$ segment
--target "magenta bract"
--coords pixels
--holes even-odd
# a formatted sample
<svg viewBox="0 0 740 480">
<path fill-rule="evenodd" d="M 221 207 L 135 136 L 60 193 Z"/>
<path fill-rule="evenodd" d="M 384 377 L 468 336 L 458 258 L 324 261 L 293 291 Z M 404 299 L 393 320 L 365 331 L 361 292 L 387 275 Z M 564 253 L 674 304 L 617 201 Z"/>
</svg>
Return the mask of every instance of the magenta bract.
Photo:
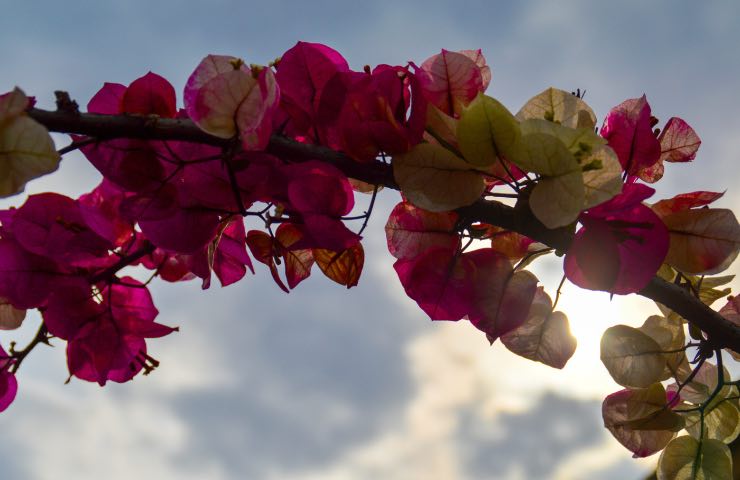
<svg viewBox="0 0 740 480">
<path fill-rule="evenodd" d="M 648 207 L 640 203 L 655 192 L 652 188 L 639 184 L 627 184 L 621 193 L 609 201 L 582 214 L 580 220 L 583 226 L 577 233 L 566 255 L 564 267 L 567 278 L 575 284 L 583 288 L 608 291 L 617 294 L 625 294 L 637 292 L 645 286 L 655 274 L 665 258 L 668 251 L 669 240 L 668 231 L 658 216 Z"/>
</svg>

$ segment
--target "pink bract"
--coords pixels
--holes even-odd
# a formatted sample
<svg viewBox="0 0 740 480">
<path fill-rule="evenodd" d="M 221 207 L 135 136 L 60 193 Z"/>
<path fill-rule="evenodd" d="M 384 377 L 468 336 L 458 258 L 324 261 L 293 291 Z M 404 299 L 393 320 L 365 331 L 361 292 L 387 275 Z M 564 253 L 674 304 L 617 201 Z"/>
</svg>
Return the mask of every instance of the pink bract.
<svg viewBox="0 0 740 480">
<path fill-rule="evenodd" d="M 644 94 L 641 98 L 629 99 L 616 106 L 607 114 L 600 132 L 602 136 L 608 141 L 609 145 L 616 153 L 623 169 L 630 175 L 639 175 L 642 171 L 651 167 L 658 161 L 661 155 L 661 145 L 653 132 L 651 120 L 651 110 Z"/>
<path fill-rule="evenodd" d="M 567 278 L 576 285 L 587 289 L 608 291 L 617 294 L 625 294 L 637 292 L 645 286 L 655 274 L 665 258 L 668 251 L 669 241 L 668 231 L 658 216 L 640 202 L 654 193 L 652 188 L 639 184 L 627 184 L 621 193 L 609 201 L 582 214 L 580 220 L 583 226 L 577 233 L 566 255 L 564 267 Z"/>
</svg>

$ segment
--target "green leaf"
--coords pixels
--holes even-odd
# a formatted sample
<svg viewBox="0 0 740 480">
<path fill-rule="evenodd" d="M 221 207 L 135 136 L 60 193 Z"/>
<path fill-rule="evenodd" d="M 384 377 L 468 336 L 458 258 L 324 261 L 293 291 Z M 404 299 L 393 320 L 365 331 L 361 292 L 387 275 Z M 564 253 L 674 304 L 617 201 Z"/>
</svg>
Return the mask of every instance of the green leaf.
<svg viewBox="0 0 740 480">
<path fill-rule="evenodd" d="M 596 123 L 596 117 L 593 111 L 583 100 L 568 92 L 551 87 L 528 100 L 516 115 L 518 120 L 535 119 L 543 119 L 558 124 L 573 128 L 586 127 L 592 130 Z"/>
<path fill-rule="evenodd" d="M 606 330 L 601 341 L 601 359 L 612 377 L 619 384 L 627 387 L 644 388 L 662 379 L 666 364 L 666 360 L 658 343 L 649 336 L 637 329 L 623 325 L 616 325 Z"/>
<path fill-rule="evenodd" d="M 457 138 L 460 149 L 467 162 L 478 167 L 484 167 L 492 165 L 502 156 L 509 159 L 517 154 L 521 137 L 519 124 L 512 114 L 498 101 L 481 93 L 462 112 L 457 128 Z"/>
<path fill-rule="evenodd" d="M 732 480 L 732 459 L 729 448 L 723 443 L 717 440 L 697 440 L 688 436 L 682 436 L 675 439 L 668 444 L 660 457 L 657 470 L 657 480 Z"/>
<path fill-rule="evenodd" d="M 474 203 L 485 190 L 485 183 L 483 177 L 479 172 L 472 170 L 469 164 L 448 150 L 438 145 L 432 144 L 418 144 L 410 151 L 401 155 L 394 156 L 393 163 L 394 177 L 404 195 L 415 205 L 430 211 L 438 212 L 451 210 Z"/>
<path fill-rule="evenodd" d="M 728 444 L 734 440 L 740 433 L 740 412 L 735 400 L 730 400 L 720 399 L 714 402 L 704 411 L 704 428 L 703 437 L 721 441 Z M 698 439 L 701 434 L 701 414 L 698 412 L 691 412 L 686 415 L 686 430 L 693 437 Z"/>
</svg>

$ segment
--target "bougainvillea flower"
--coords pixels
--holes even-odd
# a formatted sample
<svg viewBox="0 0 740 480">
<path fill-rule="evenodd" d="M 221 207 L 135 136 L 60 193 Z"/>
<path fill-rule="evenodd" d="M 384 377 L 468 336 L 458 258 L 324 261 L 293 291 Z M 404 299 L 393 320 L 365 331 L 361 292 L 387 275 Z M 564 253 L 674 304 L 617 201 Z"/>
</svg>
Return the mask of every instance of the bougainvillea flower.
<svg viewBox="0 0 740 480">
<path fill-rule="evenodd" d="M 17 381 L 15 375 L 9 372 L 10 367 L 13 365 L 13 361 L 0 344 L 0 412 L 5 411 L 15 398 L 17 391 Z"/>
<path fill-rule="evenodd" d="M 92 191 L 79 197 L 77 203 L 81 216 L 88 227 L 101 237 L 107 240 L 117 247 L 121 246 L 131 238 L 134 232 L 133 224 L 120 216 L 119 211 L 120 204 L 127 196 L 126 192 L 104 178 L 100 184 Z"/>
<path fill-rule="evenodd" d="M 210 55 L 204 58 L 189 78 L 185 88 L 184 99 L 187 114 L 201 129 L 213 135 L 224 138 L 230 138 L 238 133 L 246 150 L 261 150 L 267 145 L 272 129 L 272 117 L 279 100 L 279 89 L 275 76 L 270 68 L 247 67 L 242 60 L 232 56 Z"/>
<path fill-rule="evenodd" d="M 388 65 L 379 65 L 371 72 L 339 72 L 326 83 L 320 102 L 317 119 L 328 146 L 343 151 L 359 161 L 373 161 L 381 152 L 389 154 L 403 153 L 421 140 L 426 113 L 426 103 L 417 78 L 408 68 Z M 411 106 L 411 110 L 407 120 L 407 112 Z"/>
<path fill-rule="evenodd" d="M 99 235 L 88 226 L 77 203 L 69 197 L 54 193 L 44 193 L 30 196 L 14 215 L 12 223 L 12 233 L 16 241 L 28 252 L 51 259 L 58 262 L 74 266 L 85 266 L 100 260 L 107 261 L 108 250 L 113 248 L 113 244 Z"/>
<path fill-rule="evenodd" d="M 164 336 L 176 330 L 153 321 L 158 312 L 145 285 L 129 277 L 123 277 L 116 283 L 103 287 L 97 296 L 84 281 L 59 290 L 50 297 L 48 307 L 43 314 L 45 323 L 50 333 L 68 341 L 67 354 L 70 374 L 84 380 L 96 382 L 103 386 L 108 380 L 119 382 L 128 381 L 145 367 L 150 368 L 146 362 L 152 360 L 147 356 L 145 338 L 155 338 Z"/>
<path fill-rule="evenodd" d="M 346 61 L 338 52 L 322 44 L 303 42 L 299 42 L 283 54 L 277 66 L 276 78 L 281 92 L 281 106 L 287 113 L 296 131 L 314 137 L 313 127 L 316 123 L 316 118 L 320 99 L 327 82 L 338 72 L 349 72 L 349 67 Z"/>
<path fill-rule="evenodd" d="M 617 294 L 627 294 L 639 291 L 648 283 L 663 262 L 668 251 L 668 231 L 660 218 L 641 202 L 654 193 L 652 188 L 639 184 L 627 184 L 621 193 L 609 201 L 589 210 L 581 215 L 580 222 L 584 225 L 577 233 L 566 255 L 564 267 L 567 278 L 576 285 L 587 289 L 608 291 Z"/>
<path fill-rule="evenodd" d="M 131 191 L 150 191 L 156 189 L 175 170 L 173 165 L 162 161 L 160 151 L 167 151 L 164 143 L 133 139 L 114 139 L 106 141 L 82 146 L 80 149 L 89 161 L 109 180 Z M 144 115 L 155 115 L 171 118 L 176 116 L 175 96 L 173 87 L 163 78 L 150 72 L 136 80 L 128 87 L 113 83 L 105 83 L 88 104 L 89 113 L 108 114 L 117 114 L 126 113 Z M 75 140 L 83 140 L 76 136 Z"/>
<path fill-rule="evenodd" d="M 348 179 L 336 167 L 314 161 L 288 166 L 285 170 L 288 175 L 287 195 L 291 210 L 300 215 L 303 237 L 292 247 L 297 249 L 306 248 L 320 248 L 335 251 L 342 251 L 357 244 L 361 237 L 348 229 L 341 220 L 340 217 L 350 212 L 354 205 L 354 193 Z"/>
<path fill-rule="evenodd" d="M 522 324 L 526 319 L 536 291 L 537 280 L 531 273 L 523 271 L 514 273 L 507 257 L 489 248 L 459 254 L 442 247 L 433 247 L 411 260 L 397 260 L 394 267 L 407 294 L 434 320 L 457 320 L 466 317 L 492 341 Z"/>
<path fill-rule="evenodd" d="M 651 110 L 644 94 L 641 98 L 629 99 L 612 109 L 605 118 L 600 133 L 607 140 L 609 145 L 616 153 L 623 168 L 629 175 L 636 176 L 640 172 L 653 166 L 661 156 L 661 146 L 652 129 Z"/>
<path fill-rule="evenodd" d="M 12 238 L 0 238 L 0 297 L 6 298 L 14 307 L 23 309 L 36 308 L 43 305 L 53 289 L 59 284 L 64 282 L 69 274 L 61 269 L 59 265 L 49 259 L 29 252 L 23 248 Z"/>
</svg>

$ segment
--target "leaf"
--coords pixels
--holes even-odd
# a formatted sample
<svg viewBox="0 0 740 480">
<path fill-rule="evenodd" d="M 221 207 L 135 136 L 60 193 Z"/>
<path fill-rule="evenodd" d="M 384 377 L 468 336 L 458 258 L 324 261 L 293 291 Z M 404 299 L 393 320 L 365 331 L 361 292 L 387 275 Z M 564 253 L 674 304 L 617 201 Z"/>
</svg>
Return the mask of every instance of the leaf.
<svg viewBox="0 0 740 480">
<path fill-rule="evenodd" d="M 660 456 L 657 469 L 657 480 L 732 480 L 732 458 L 729 448 L 723 443 L 717 440 L 703 440 L 699 441 L 689 436 L 681 436 L 670 442 Z"/>
<path fill-rule="evenodd" d="M 637 329 L 650 337 L 658 344 L 663 352 L 674 352 L 672 353 L 663 353 L 666 363 L 666 368 L 661 379 L 664 380 L 676 375 L 680 366 L 686 358 L 685 350 L 681 350 L 685 345 L 685 336 L 683 322 L 679 319 L 654 315 L 647 318 L 643 325 Z"/>
<path fill-rule="evenodd" d="M 542 133 L 529 133 L 522 138 L 523 147 L 522 154 L 511 161 L 526 170 L 543 176 L 530 194 L 529 205 L 534 215 L 548 228 L 555 228 L 567 225 L 575 221 L 583 208 L 585 197 L 585 192 L 581 168 L 575 158 L 563 143 L 556 137 Z"/>
<path fill-rule="evenodd" d="M 364 263 L 364 250 L 361 243 L 357 243 L 356 245 L 340 252 L 336 252 L 322 249 L 313 249 L 313 255 L 316 263 L 325 275 L 332 280 L 349 288 L 357 285 L 361 274 Z"/>
<path fill-rule="evenodd" d="M 506 158 L 510 159 L 515 156 L 521 139 L 521 134 L 518 122 L 514 117 L 499 101 L 480 93 L 462 112 L 457 128 L 457 138 L 460 149 L 466 161 L 478 167 L 486 167 Z"/>
<path fill-rule="evenodd" d="M 603 146 L 594 150 L 593 154 L 587 157 L 583 160 L 582 164 L 600 164 L 602 168 L 591 169 L 583 172 L 584 196 L 584 201 L 583 210 L 591 208 L 607 201 L 619 194 L 623 187 L 622 176 L 622 169 L 615 152 L 609 146 Z"/>
<path fill-rule="evenodd" d="M 740 433 L 740 411 L 735 399 L 731 401 L 721 398 L 713 401 L 704 413 L 704 431 L 702 436 L 700 432 L 701 426 L 701 416 L 699 412 L 689 412 L 686 416 L 686 430 L 693 437 L 697 439 L 701 437 L 720 441 L 727 444 L 731 443 Z"/>
<path fill-rule="evenodd" d="M 677 211 L 662 218 L 670 233 L 670 247 L 666 259 L 666 263 L 683 272 L 694 274 L 711 274 L 718 273 L 728 268 L 737 256 L 740 248 L 740 227 L 733 212 L 727 209 L 696 209 Z"/>
<path fill-rule="evenodd" d="M 459 236 L 454 230 L 458 216 L 455 212 L 432 212 L 419 208 L 408 202 L 401 202 L 394 208 L 389 217 L 385 227 L 386 237 L 389 251 L 396 259 L 412 259 L 432 247 L 445 247 L 452 251 L 456 250 L 460 242 Z"/>
<path fill-rule="evenodd" d="M 19 328 L 22 324 L 26 316 L 26 309 L 17 309 L 10 303 L 8 299 L 0 297 L 0 330 L 13 330 Z"/>
<path fill-rule="evenodd" d="M 683 424 L 681 417 L 665 408 L 667 401 L 666 393 L 661 383 L 655 383 L 646 388 L 621 390 L 606 397 L 602 405 L 602 415 L 605 426 L 619 442 L 632 452 L 635 458 L 645 457 L 653 454 L 664 448 L 674 436 L 676 431 L 681 429 Z"/>
<path fill-rule="evenodd" d="M 567 317 L 563 312 L 552 312 L 552 301 L 540 286 L 536 293 L 527 318 L 523 324 L 501 337 L 502 343 L 512 352 L 525 358 L 545 364 L 554 368 L 562 369 L 575 351 L 577 343 L 576 338 L 571 334 Z"/>
<path fill-rule="evenodd" d="M 623 325 L 616 325 L 606 330 L 601 339 L 601 353 L 600 358 L 614 380 L 621 385 L 628 387 L 645 388 L 662 379 L 666 364 L 666 360 L 661 351 L 660 345 L 649 336 L 637 329 Z"/>
<path fill-rule="evenodd" d="M 521 121 L 534 118 L 543 119 L 572 128 L 586 127 L 593 130 L 596 123 L 596 117 L 592 109 L 580 98 L 568 92 L 551 87 L 528 100 L 516 115 L 517 119 Z"/>
<path fill-rule="evenodd" d="M 530 195 L 529 204 L 533 214 L 547 227 L 551 229 L 568 225 L 576 221 L 583 207 L 585 196 L 582 173 L 576 170 L 556 177 L 542 177 Z"/>
<path fill-rule="evenodd" d="M 462 159 L 440 146 L 432 144 L 419 144 L 407 153 L 394 156 L 393 161 L 394 176 L 403 193 L 412 203 L 421 208 L 435 212 L 449 211 L 464 206 L 470 205 L 480 198 L 485 189 L 485 183 L 481 174 L 475 171 Z"/>
<path fill-rule="evenodd" d="M 53 172 L 58 168 L 60 157 L 46 128 L 23 113 L 28 104 L 28 99 L 22 91 L 17 89 L 0 97 L 0 197 L 7 197 L 22 192 L 27 182 L 40 176 Z"/>
</svg>

